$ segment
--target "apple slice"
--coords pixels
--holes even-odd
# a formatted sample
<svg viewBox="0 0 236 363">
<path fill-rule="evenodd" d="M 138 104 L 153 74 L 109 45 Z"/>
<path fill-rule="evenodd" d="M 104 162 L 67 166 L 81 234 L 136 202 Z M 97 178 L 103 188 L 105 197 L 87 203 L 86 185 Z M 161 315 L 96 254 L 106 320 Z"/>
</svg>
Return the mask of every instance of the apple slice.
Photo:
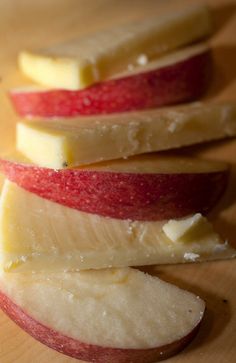
<svg viewBox="0 0 236 363">
<path fill-rule="evenodd" d="M 79 117 L 71 119 L 46 119 L 17 123 L 17 149 L 37 165 L 56 169 L 88 164 L 104 160 L 109 160 L 147 152 L 165 150 L 193 144 L 236 135 L 236 103 L 209 104 L 194 103 L 186 105 L 145 111 L 131 112 L 101 116 Z"/>
<path fill-rule="evenodd" d="M 72 89 L 73 90 L 84 88 L 92 84 L 103 80 L 121 71 L 126 70 L 131 65 L 143 64 L 154 58 L 183 45 L 191 43 L 208 35 L 211 31 L 211 21 L 208 8 L 204 5 L 190 5 L 180 10 L 167 13 L 158 17 L 159 14 L 133 23 L 124 24 L 92 34 L 87 35 L 64 43 L 53 46 L 51 48 L 33 51 L 24 51 L 19 54 L 19 66 L 23 73 L 33 80 L 41 84 L 54 88 Z"/>
<path fill-rule="evenodd" d="M 108 267 L 122 267 L 157 264 L 178 263 L 219 259 L 235 257 L 236 251 L 225 243 L 221 239 L 214 231 L 210 223 L 199 214 L 183 219 L 178 220 L 147 222 L 113 219 L 77 211 L 42 198 L 19 187 L 14 183 L 6 181 L 2 192 L 0 214 L 0 235 L 1 265 L 4 271 L 14 272 L 41 271 L 70 271 L 93 268 L 98 269 Z"/>
<path fill-rule="evenodd" d="M 148 154 L 131 157 L 126 159 L 100 163 L 81 168 L 55 170 L 24 163 L 0 159 L 0 171 L 10 180 L 16 183 L 21 187 L 42 197 L 77 210 L 120 219 L 143 220 L 151 221 L 183 217 L 193 213 L 200 212 L 204 214 L 211 210 L 218 201 L 226 188 L 229 173 L 228 165 L 222 162 L 215 162 L 192 158 L 187 158 L 171 156 L 166 156 L 159 154 Z"/>
<path fill-rule="evenodd" d="M 0 274 L 0 306 L 7 315 L 29 334 L 43 343 L 60 352 L 75 358 L 98 363 L 149 363 L 168 358 L 182 349 L 191 341 L 196 334 L 204 314 L 205 304 L 198 296 L 135 269 L 126 268 L 95 271 L 88 271 L 79 273 L 35 274 Z"/>
<path fill-rule="evenodd" d="M 209 83 L 211 70 L 211 60 L 209 48 L 204 44 L 190 47 L 149 63 L 145 66 L 136 67 L 134 71 L 127 72 L 115 77 L 118 79 L 111 79 L 95 85 L 83 90 L 74 91 L 64 90 L 44 90 L 31 88 L 17 89 L 10 92 L 10 96 L 15 109 L 21 116 L 62 117 L 68 117 L 81 115 L 105 114 L 151 108 L 171 104 L 194 100 L 200 97 L 205 91 Z"/>
</svg>

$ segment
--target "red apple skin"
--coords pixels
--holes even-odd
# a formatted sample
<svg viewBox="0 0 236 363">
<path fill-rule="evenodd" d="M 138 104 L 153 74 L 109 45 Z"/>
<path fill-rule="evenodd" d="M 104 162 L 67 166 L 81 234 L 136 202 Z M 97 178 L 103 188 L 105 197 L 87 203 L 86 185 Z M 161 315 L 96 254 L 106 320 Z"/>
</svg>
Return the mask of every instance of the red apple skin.
<svg viewBox="0 0 236 363">
<path fill-rule="evenodd" d="M 28 165 L 0 159 L 0 171 L 11 181 L 23 188 L 41 197 L 81 211 L 119 219 L 127 219 L 145 221 L 151 221 L 185 217 L 190 214 L 198 212 L 205 214 L 211 210 L 221 197 L 227 185 L 229 170 L 225 169 L 218 171 L 204 173 L 156 174 L 127 173 L 74 169 L 63 169 L 57 170 Z"/>
<path fill-rule="evenodd" d="M 35 116 L 48 118 L 53 117 L 69 117 L 81 115 L 92 115 L 116 113 L 134 110 L 141 110 L 185 102 L 194 101 L 203 95 L 207 88 L 209 83 L 211 71 L 211 58 L 209 49 L 204 51 L 189 58 L 159 69 L 133 75 L 118 79 L 111 79 L 82 90 L 74 91 L 65 90 L 33 91 L 29 92 L 17 91 L 10 92 L 10 97 L 17 113 L 22 116 L 27 117 L 31 117 Z"/>
<path fill-rule="evenodd" d="M 88 344 L 74 339 L 52 329 L 40 323 L 30 316 L 18 306 L 13 301 L 0 291 L 0 308 L 21 328 L 37 340 L 51 348 L 59 352 L 84 361 L 100 363 L 152 363 L 166 359 L 176 354 L 183 349 L 190 343 L 197 333 L 200 327 L 200 323 L 186 336 L 179 340 L 161 347 L 146 349 L 125 349 L 105 347 Z"/>
</svg>

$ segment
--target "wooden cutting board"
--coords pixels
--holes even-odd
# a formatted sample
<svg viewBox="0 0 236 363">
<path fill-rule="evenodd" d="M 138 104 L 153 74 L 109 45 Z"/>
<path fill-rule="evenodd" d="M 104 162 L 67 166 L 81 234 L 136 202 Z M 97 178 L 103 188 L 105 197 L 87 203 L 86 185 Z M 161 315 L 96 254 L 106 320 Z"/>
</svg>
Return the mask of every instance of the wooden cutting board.
<svg viewBox="0 0 236 363">
<path fill-rule="evenodd" d="M 16 55 L 20 49 L 30 47 L 45 46 L 57 41 L 65 40 L 78 34 L 92 32 L 116 23 L 123 23 L 131 19 L 138 19 L 145 15 L 157 13 L 160 17 L 164 7 L 178 6 L 191 1 L 131 0 L 48 0 L 35 1 L 27 0 L 0 0 L 0 153 L 5 152 L 14 145 L 16 116 L 12 109 L 6 94 L 8 89 L 29 83 L 18 71 L 16 65 Z M 158 267 L 148 268 L 149 272 L 157 275 L 164 279 L 198 294 L 205 299 L 207 306 L 207 312 L 199 334 L 192 344 L 178 356 L 171 358 L 168 362 L 177 363 L 235 363 L 236 356 L 236 260 L 180 266 Z M 236 2 L 229 2 L 221 0 L 207 0 L 212 7 L 216 32 L 211 41 L 214 50 L 215 66 L 215 75 L 211 89 L 205 98 L 217 100 L 236 100 Z M 22 331 L 0 311 L 0 363 L 72 363 L 77 361 L 56 352 L 42 345 Z M 229 140 L 225 142 L 218 142 L 210 145 L 186 149 L 186 153 L 200 153 L 210 157 L 228 161 L 232 164 L 232 174 L 228 191 L 217 209 L 212 215 L 218 230 L 236 247 L 236 140 Z"/>
</svg>

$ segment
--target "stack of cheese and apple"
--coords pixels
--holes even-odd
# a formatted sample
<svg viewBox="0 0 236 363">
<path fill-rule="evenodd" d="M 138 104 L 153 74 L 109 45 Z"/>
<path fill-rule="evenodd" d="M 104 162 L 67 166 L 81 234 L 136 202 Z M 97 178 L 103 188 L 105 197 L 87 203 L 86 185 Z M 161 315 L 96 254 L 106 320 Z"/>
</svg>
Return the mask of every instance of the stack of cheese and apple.
<svg viewBox="0 0 236 363">
<path fill-rule="evenodd" d="M 37 339 L 58 351 L 83 360 L 104 363 L 154 362 L 177 353 L 195 336 L 204 313 L 205 304 L 199 297 L 128 266 L 191 262 L 235 257 L 235 250 L 222 241 L 204 215 L 216 204 L 227 186 L 228 166 L 223 163 L 178 156 L 176 152 L 162 152 L 183 146 L 236 135 L 236 105 L 231 103 L 217 104 L 191 103 L 177 106 L 172 104 L 196 100 L 205 92 L 210 80 L 211 60 L 209 48 L 206 43 L 191 44 L 208 36 L 211 30 L 209 10 L 203 4 L 188 7 L 160 18 L 156 16 L 136 23 L 126 24 L 37 51 L 23 51 L 19 57 L 19 65 L 24 74 L 42 86 L 12 90 L 11 97 L 17 112 L 25 119 L 19 120 L 16 131 L 18 152 L 13 158 L 1 159 L 0 168 L 6 177 L 1 197 L 0 223 L 1 275 L 0 306 L 15 322 Z"/>
</svg>

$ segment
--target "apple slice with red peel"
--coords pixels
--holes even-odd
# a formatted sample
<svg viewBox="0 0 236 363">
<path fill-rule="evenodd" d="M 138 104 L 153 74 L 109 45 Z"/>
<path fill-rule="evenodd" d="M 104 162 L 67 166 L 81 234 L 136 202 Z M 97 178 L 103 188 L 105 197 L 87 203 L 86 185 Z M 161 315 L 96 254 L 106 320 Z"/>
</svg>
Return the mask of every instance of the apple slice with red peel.
<svg viewBox="0 0 236 363">
<path fill-rule="evenodd" d="M 149 363 L 168 358 L 182 349 L 191 341 L 196 334 L 204 314 L 205 304 L 198 296 L 135 269 L 113 269 L 96 271 L 92 270 L 79 273 L 35 274 L 0 274 L 0 305 L 3 311 L 24 330 L 43 343 L 60 352 L 75 358 L 98 363 Z"/>
<path fill-rule="evenodd" d="M 81 168 L 55 170 L 24 163 L 0 159 L 0 170 L 10 180 L 16 183 L 21 187 L 42 197 L 77 210 L 120 219 L 143 220 L 151 221 L 183 217 L 196 212 L 207 213 L 216 204 L 226 188 L 229 172 L 227 163 L 203 160 L 195 158 L 168 156 L 161 154 L 148 154 L 136 156 L 125 160 L 118 160 L 100 163 Z"/>
<path fill-rule="evenodd" d="M 199 98 L 206 90 L 209 83 L 211 72 L 211 59 L 209 47 L 205 44 L 200 44 L 176 52 L 170 55 L 165 56 L 159 60 L 153 61 L 144 66 L 137 67 L 132 71 L 117 75 L 114 79 L 110 79 L 82 90 L 73 91 L 60 89 L 52 90 L 32 88 L 17 89 L 10 92 L 11 99 L 17 113 L 24 117 L 30 117 L 34 116 L 45 117 L 68 117 L 80 115 L 88 115 L 105 114 L 135 110 L 139 110 L 183 102 L 192 101 Z"/>
</svg>

